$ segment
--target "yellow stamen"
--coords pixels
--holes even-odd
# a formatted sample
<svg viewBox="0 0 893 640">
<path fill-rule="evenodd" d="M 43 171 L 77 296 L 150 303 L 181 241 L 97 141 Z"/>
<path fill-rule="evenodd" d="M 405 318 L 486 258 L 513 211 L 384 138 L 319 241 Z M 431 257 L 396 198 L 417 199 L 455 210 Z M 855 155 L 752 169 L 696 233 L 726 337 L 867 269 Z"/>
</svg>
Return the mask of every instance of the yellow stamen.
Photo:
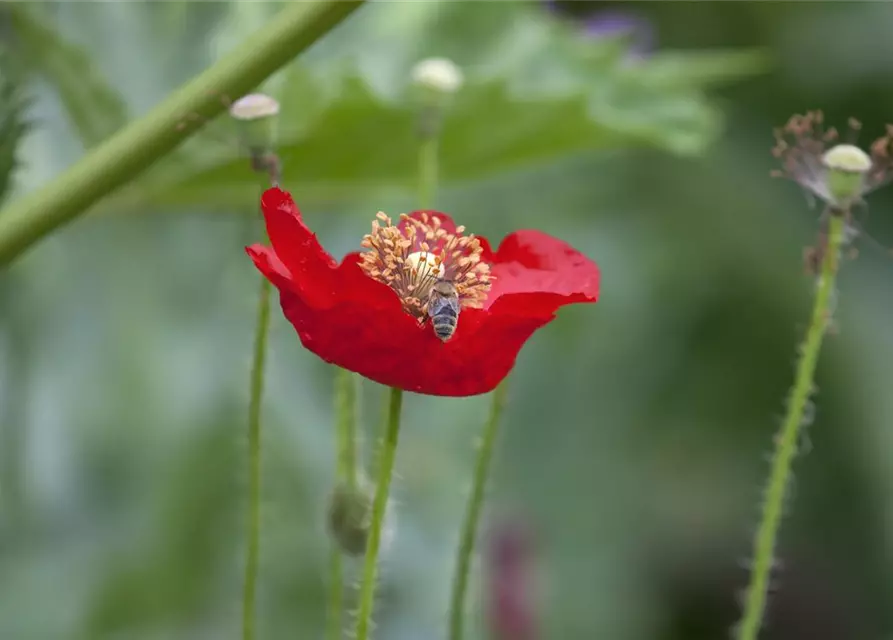
<svg viewBox="0 0 893 640">
<path fill-rule="evenodd" d="M 481 261 L 482 247 L 479 240 L 472 235 L 464 236 L 465 227 L 456 227 L 456 233 L 447 233 L 439 218 L 423 213 L 418 220 L 402 214 L 401 219 L 405 223 L 402 232 L 384 213 L 379 212 L 372 224 L 372 232 L 363 238 L 362 246 L 369 250 L 362 254 L 361 267 L 368 276 L 390 286 L 399 297 L 405 311 L 416 318 L 422 319 L 426 316 L 428 298 L 432 285 L 440 278 L 451 280 L 456 287 L 461 306 L 468 308 L 481 308 L 491 285 L 492 277 L 489 272 L 489 265 Z"/>
</svg>

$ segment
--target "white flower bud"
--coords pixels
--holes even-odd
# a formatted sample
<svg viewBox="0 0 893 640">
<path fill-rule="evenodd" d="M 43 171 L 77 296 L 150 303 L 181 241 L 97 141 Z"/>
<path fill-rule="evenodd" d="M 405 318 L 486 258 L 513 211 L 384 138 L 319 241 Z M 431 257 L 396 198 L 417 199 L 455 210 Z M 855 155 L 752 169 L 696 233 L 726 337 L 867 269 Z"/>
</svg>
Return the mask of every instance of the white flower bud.
<svg viewBox="0 0 893 640">
<path fill-rule="evenodd" d="M 264 94 L 257 93 L 253 94 L 249 94 L 237 100 L 231 105 L 229 110 L 230 116 L 237 120 L 250 121 L 274 116 L 278 115 L 280 108 L 278 101 L 271 97 Z"/>
<path fill-rule="evenodd" d="M 411 72 L 412 81 L 419 86 L 443 93 L 450 94 L 457 92 L 464 83 L 464 76 L 460 68 L 453 62 L 446 58 L 429 58 L 416 63 Z"/>
</svg>

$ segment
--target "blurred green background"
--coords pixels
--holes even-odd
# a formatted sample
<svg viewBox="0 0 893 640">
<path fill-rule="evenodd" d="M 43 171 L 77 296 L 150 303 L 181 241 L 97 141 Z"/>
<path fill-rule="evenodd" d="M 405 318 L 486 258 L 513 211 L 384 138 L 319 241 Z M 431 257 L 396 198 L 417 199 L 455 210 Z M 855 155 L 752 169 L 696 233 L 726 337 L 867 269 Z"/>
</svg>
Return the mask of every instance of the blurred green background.
<svg viewBox="0 0 893 640">
<path fill-rule="evenodd" d="M 599 262 L 604 278 L 599 304 L 567 308 L 524 347 L 513 375 L 483 533 L 505 514 L 534 533 L 531 580 L 542 639 L 711 640 L 726 637 L 737 616 L 767 463 L 810 304 L 811 280 L 802 273 L 801 250 L 813 241 L 818 215 L 794 184 L 770 180 L 772 131 L 793 113 L 821 107 L 832 123 L 861 118 L 866 142 L 893 119 L 893 7 L 887 3 L 675 3 L 372 2 L 262 87 L 284 104 L 280 130 L 286 183 L 325 245 L 337 256 L 355 248 L 378 209 L 394 214 L 414 208 L 415 112 L 408 71 L 422 57 L 445 54 L 464 67 L 467 84 L 453 102 L 445 130 L 438 208 L 494 241 L 516 228 L 535 227 L 567 240 Z M 234 638 L 240 629 L 248 369 L 258 276 L 241 248 L 262 234 L 253 206 L 260 187 L 226 120 L 220 120 L 90 213 L 44 240 L 0 275 L 0 636 L 1 640 Z M 869 640 L 893 637 L 893 403 L 892 260 L 868 242 L 842 274 L 837 324 L 820 361 L 815 417 L 798 459 L 764 639 Z M 274 15 L 277 3 L 229 2 L 19 3 L 0 6 L 7 160 L 12 106 L 24 95 L 30 130 L 17 144 L 18 167 L 7 200 L 44 184 L 129 119 L 139 116 Z M 332 369 L 302 349 L 291 326 L 275 314 L 263 434 L 263 529 L 259 603 L 260 638 L 321 638 L 325 617 L 326 501 L 333 482 Z M 385 640 L 441 639 L 455 546 L 486 397 L 458 400 L 409 395 L 393 493 L 399 504 L 396 539 L 383 559 L 376 637 Z M 651 30 L 656 49 L 636 58 L 627 39 L 602 29 L 608 8 Z M 469 638 L 485 638 L 489 588 L 482 558 L 476 569 L 469 605 Z M 890 193 L 871 196 L 867 231 L 882 244 L 893 245 Z M 363 383 L 363 430 L 371 435 L 381 413 L 381 388 Z"/>
</svg>

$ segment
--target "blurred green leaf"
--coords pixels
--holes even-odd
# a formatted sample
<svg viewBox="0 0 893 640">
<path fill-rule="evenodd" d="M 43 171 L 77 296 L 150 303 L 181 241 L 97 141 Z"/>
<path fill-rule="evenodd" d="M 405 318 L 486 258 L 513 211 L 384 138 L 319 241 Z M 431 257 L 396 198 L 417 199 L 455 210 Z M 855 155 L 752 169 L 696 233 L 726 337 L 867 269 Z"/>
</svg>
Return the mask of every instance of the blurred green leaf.
<svg viewBox="0 0 893 640">
<path fill-rule="evenodd" d="M 449 107 L 441 140 L 441 181 L 446 184 L 474 180 L 578 152 L 633 146 L 652 146 L 685 155 L 700 153 L 719 132 L 721 116 L 696 87 L 720 79 L 696 67 L 684 83 L 686 65 L 678 56 L 672 66 L 676 80 L 670 82 L 645 70 L 650 64 L 664 65 L 659 57 L 643 64 L 643 71 L 632 72 L 614 55 L 606 68 L 596 69 L 577 60 L 564 65 L 562 73 L 553 73 L 554 60 L 541 71 L 529 67 L 511 79 L 471 76 Z M 294 64 L 280 80 L 282 115 L 280 154 L 284 163 L 284 185 L 302 195 L 302 201 L 334 199 L 373 190 L 409 190 L 414 186 L 417 169 L 417 108 L 405 86 L 402 95 L 390 98 L 375 90 L 357 70 L 324 75 Z M 132 187 L 125 196 L 131 205 L 177 207 L 200 203 L 213 206 L 248 206 L 256 196 L 256 183 L 245 157 L 239 153 L 235 135 L 218 122 L 213 128 L 217 138 L 228 136 L 230 143 L 214 147 L 200 138 Z M 749 55 L 737 56 L 739 73 L 761 69 Z"/>
<path fill-rule="evenodd" d="M 648 65 L 632 64 L 623 71 L 628 81 L 646 83 L 653 88 L 666 88 L 705 87 L 730 83 L 744 77 L 768 72 L 772 66 L 772 61 L 768 53 L 760 50 L 713 50 L 708 52 L 700 51 L 668 52 L 652 59 Z"/>
<path fill-rule="evenodd" d="M 7 51 L 0 49 L 0 204 L 4 201 L 11 187 L 17 165 L 17 153 L 20 144 L 30 127 L 25 114 L 29 104 L 23 86 L 20 70 L 14 67 Z"/>
<path fill-rule="evenodd" d="M 18 57 L 27 65 L 30 71 L 42 77 L 53 87 L 63 104 L 69 118 L 85 148 L 91 147 L 124 125 L 128 119 L 126 106 L 122 98 L 102 77 L 85 51 L 64 39 L 47 21 L 42 7 L 28 3 L 8 3 L 7 8 L 15 31 Z"/>
</svg>

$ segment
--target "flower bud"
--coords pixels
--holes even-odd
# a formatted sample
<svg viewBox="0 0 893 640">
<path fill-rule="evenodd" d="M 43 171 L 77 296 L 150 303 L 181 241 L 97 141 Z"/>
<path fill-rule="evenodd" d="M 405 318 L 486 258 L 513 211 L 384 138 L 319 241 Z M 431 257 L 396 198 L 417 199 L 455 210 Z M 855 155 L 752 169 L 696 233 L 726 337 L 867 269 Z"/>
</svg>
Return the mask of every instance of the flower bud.
<svg viewBox="0 0 893 640">
<path fill-rule="evenodd" d="M 358 556 L 365 553 L 372 521 L 374 489 L 365 479 L 360 479 L 355 486 L 340 481 L 330 497 L 328 516 L 329 531 L 343 552 L 353 556 Z M 396 511 L 393 501 L 389 500 L 386 507 L 385 516 L 380 539 L 379 555 L 383 555 L 390 546 L 395 536 Z"/>
<path fill-rule="evenodd" d="M 242 141 L 253 153 L 262 154 L 271 152 L 275 145 L 277 117 L 280 109 L 278 101 L 271 97 L 260 93 L 245 95 L 233 103 L 229 110 L 230 116 L 237 122 L 240 129 L 239 133 Z"/>
<path fill-rule="evenodd" d="M 827 183 L 828 189 L 836 202 L 841 203 L 846 203 L 858 198 L 863 191 L 864 177 L 872 168 L 872 162 L 870 156 L 864 151 L 856 146 L 848 144 L 839 144 L 826 151 L 822 157 L 822 161 L 827 171 Z"/>
<path fill-rule="evenodd" d="M 416 91 L 416 99 L 420 107 L 418 129 L 420 137 L 425 140 L 434 139 L 439 135 L 447 105 L 451 96 L 457 92 L 464 83 L 464 76 L 460 68 L 450 60 L 445 58 L 429 58 L 416 63 L 411 72 L 411 78 Z"/>
<path fill-rule="evenodd" d="M 330 532 L 343 552 L 352 555 L 359 555 L 365 552 L 371 522 L 373 495 L 361 482 L 355 487 L 341 481 L 335 488 L 330 498 L 328 516 Z"/>
<path fill-rule="evenodd" d="M 416 63 L 411 72 L 411 77 L 414 84 L 422 88 L 442 94 L 454 94 L 459 90 L 464 82 L 464 76 L 460 68 L 453 62 L 446 58 L 429 58 Z"/>
</svg>

